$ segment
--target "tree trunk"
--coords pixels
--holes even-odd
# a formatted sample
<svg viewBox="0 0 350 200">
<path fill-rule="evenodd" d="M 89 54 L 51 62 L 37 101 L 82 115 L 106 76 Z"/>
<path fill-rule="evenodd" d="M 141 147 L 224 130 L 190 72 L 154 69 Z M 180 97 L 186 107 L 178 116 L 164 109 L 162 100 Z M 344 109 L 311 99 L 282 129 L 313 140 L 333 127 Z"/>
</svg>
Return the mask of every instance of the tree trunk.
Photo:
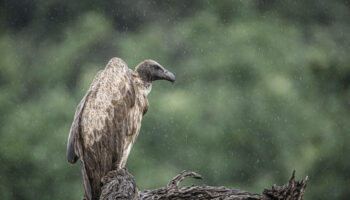
<svg viewBox="0 0 350 200">
<path fill-rule="evenodd" d="M 152 190 L 138 191 L 134 178 L 126 169 L 110 171 L 102 180 L 102 192 L 99 200 L 110 200 L 114 199 L 127 200 L 178 200 L 182 199 L 193 200 L 210 199 L 221 200 L 223 199 L 238 200 L 301 200 L 305 190 L 308 178 L 307 177 L 300 181 L 295 181 L 295 171 L 293 171 L 292 175 L 287 184 L 280 186 L 273 185 L 271 189 L 266 189 L 260 194 L 252 194 L 248 192 L 237 189 L 224 187 L 202 186 L 193 186 L 179 187 L 178 185 L 184 178 L 190 178 L 203 179 L 200 175 L 194 172 L 187 172 L 183 171 L 172 179 L 167 186 Z"/>
</svg>

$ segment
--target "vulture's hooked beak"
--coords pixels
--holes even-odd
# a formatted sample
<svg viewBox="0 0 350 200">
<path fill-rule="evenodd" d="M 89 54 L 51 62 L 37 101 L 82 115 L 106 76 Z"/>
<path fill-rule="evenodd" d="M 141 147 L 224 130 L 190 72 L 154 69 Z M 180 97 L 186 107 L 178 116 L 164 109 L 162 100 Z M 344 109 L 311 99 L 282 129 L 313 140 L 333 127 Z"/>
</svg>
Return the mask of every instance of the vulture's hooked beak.
<svg viewBox="0 0 350 200">
<path fill-rule="evenodd" d="M 166 80 L 167 80 L 173 83 L 175 82 L 175 75 L 171 72 L 166 70 L 164 71 L 164 75 L 163 79 Z"/>
</svg>

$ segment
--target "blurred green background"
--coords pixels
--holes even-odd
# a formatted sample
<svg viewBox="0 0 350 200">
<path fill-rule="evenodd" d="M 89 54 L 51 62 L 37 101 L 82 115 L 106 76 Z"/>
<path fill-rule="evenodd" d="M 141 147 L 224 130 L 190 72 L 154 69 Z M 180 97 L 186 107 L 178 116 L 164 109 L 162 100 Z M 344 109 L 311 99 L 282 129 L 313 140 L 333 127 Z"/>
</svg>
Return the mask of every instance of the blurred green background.
<svg viewBox="0 0 350 200">
<path fill-rule="evenodd" d="M 128 160 L 127 167 L 134 176 L 140 189 L 150 189 L 164 185 L 181 170 L 195 171 L 204 176 L 206 180 L 193 183 L 235 187 L 258 193 L 274 184 L 285 184 L 294 168 L 297 173 L 297 180 L 310 175 L 305 199 L 349 199 L 350 195 L 350 111 L 350 0 L 328 0 L 289 1 L 267 0 L 221 1 L 207 0 L 149 1 L 75 0 L 0 0 L 0 199 L 81 199 L 83 190 L 79 164 L 70 167 L 65 158 L 67 137 L 76 107 L 88 88 L 96 72 L 104 67 L 111 57 L 123 58 L 132 69 L 142 60 L 152 58 L 177 75 L 175 85 L 160 81 L 153 84 L 153 90 L 149 96 L 150 108 L 144 119 L 140 134 Z"/>
</svg>

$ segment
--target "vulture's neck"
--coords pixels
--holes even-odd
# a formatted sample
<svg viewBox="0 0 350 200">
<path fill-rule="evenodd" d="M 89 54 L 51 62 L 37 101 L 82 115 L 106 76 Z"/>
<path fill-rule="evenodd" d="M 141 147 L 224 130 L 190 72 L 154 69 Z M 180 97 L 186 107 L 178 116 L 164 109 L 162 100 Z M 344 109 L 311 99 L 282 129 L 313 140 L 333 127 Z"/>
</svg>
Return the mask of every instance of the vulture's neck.
<svg viewBox="0 0 350 200">
<path fill-rule="evenodd" d="M 151 82 L 143 81 L 142 79 L 137 72 L 134 72 L 133 75 L 133 80 L 136 87 L 143 96 L 147 97 L 147 96 L 150 92 L 152 88 L 152 84 Z"/>
</svg>

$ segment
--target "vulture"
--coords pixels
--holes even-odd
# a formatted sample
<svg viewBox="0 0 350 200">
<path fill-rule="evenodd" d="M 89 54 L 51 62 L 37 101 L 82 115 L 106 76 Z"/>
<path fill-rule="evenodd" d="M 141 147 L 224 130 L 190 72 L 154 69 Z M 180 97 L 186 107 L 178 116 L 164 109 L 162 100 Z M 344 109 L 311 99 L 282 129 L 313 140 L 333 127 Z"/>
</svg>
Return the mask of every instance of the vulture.
<svg viewBox="0 0 350 200">
<path fill-rule="evenodd" d="M 166 80 L 171 82 L 175 82 L 175 78 L 174 74 L 168 71 L 158 63 L 152 60 L 146 60 L 137 65 L 134 71 L 128 68 L 127 64 L 120 58 L 112 58 L 108 63 L 104 70 L 99 71 L 95 77 L 89 89 L 78 105 L 76 109 L 73 122 L 69 134 L 67 146 L 67 161 L 72 164 L 76 163 L 78 159 L 80 159 L 85 198 L 89 200 L 99 199 L 101 187 L 101 178 L 106 175 L 109 171 L 124 168 L 128 158 L 131 149 L 139 133 L 142 118 L 147 112 L 149 105 L 147 97 L 152 87 L 152 81 L 159 80 Z"/>
</svg>

